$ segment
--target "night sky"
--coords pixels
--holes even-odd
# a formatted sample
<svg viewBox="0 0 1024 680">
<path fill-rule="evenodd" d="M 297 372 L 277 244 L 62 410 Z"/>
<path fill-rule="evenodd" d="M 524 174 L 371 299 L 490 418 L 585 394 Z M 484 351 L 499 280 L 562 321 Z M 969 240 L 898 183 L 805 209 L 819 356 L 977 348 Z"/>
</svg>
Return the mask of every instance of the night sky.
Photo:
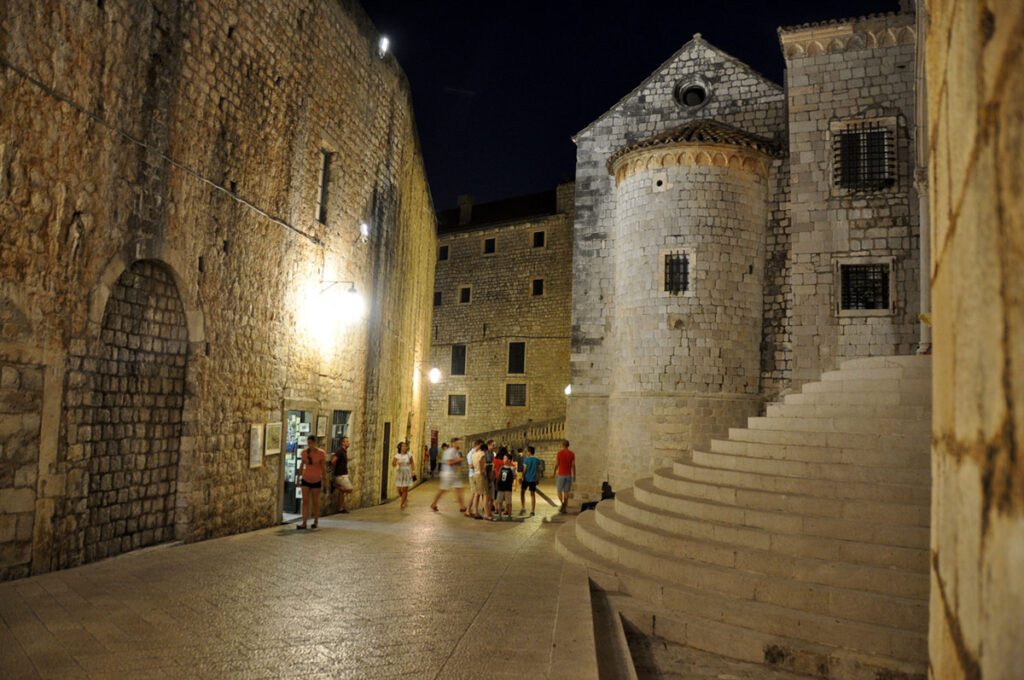
<svg viewBox="0 0 1024 680">
<path fill-rule="evenodd" d="M 389 37 L 394 52 L 411 81 L 417 123 L 425 154 L 428 177 L 437 210 L 454 206 L 458 194 L 469 193 L 479 202 L 546 190 L 574 176 L 575 148 L 570 138 L 616 103 L 698 32 L 711 43 L 743 61 L 776 82 L 782 83 L 783 62 L 776 32 L 778 26 L 898 10 L 899 0 L 689 0 L 607 2 L 578 0 L 523 0 L 515 3 L 486 0 L 363 0 L 363 5 L 380 31 Z"/>
</svg>

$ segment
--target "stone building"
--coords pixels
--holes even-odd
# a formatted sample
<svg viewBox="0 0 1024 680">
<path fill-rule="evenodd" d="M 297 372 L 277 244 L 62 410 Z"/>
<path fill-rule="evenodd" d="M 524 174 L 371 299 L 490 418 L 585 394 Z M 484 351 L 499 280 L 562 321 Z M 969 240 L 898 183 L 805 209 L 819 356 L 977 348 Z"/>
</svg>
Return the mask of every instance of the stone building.
<svg viewBox="0 0 1024 680">
<path fill-rule="evenodd" d="M 590 498 L 606 478 L 616 487 L 626 486 L 678 455 L 763 412 L 765 403 L 854 357 L 915 353 L 921 341 L 919 199 L 915 184 L 915 37 L 913 13 L 899 13 L 779 30 L 788 73 L 785 87 L 773 83 L 697 35 L 624 98 L 578 134 L 573 294 L 572 395 L 568 403 L 567 435 L 588 460 L 581 468 L 581 494 Z"/>
<path fill-rule="evenodd" d="M 272 525 L 296 507 L 294 452 L 311 432 L 352 436 L 355 504 L 374 504 L 394 493 L 383 461 L 403 437 L 422 446 L 425 421 L 425 381 L 436 238 L 435 223 L 405 78 L 394 58 L 379 49 L 379 35 L 356 2 L 182 3 L 162 0 L 82 2 L 16 0 L 0 7 L 0 90 L 4 102 L 0 129 L 0 579 L 66 567 L 172 539 L 191 541 Z"/>
<path fill-rule="evenodd" d="M 559 433 L 565 413 L 566 387 L 569 382 L 569 332 L 571 308 L 573 215 L 573 183 L 566 183 L 543 193 L 475 205 L 469 197 L 460 197 L 460 207 L 440 213 L 430 365 L 441 372 L 440 382 L 430 385 L 427 426 L 441 441 L 557 420 Z M 519 439 L 512 433 L 506 433 L 505 442 Z"/>
</svg>

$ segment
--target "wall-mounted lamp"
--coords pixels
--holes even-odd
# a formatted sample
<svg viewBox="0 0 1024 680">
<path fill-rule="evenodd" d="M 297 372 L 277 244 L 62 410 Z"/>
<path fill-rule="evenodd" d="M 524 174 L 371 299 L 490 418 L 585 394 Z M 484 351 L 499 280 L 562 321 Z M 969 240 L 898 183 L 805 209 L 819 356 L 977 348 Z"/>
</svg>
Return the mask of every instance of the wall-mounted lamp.
<svg viewBox="0 0 1024 680">
<path fill-rule="evenodd" d="M 564 392 L 566 396 L 570 396 L 572 392 L 572 390 L 571 383 L 564 388 Z"/>
<path fill-rule="evenodd" d="M 437 384 L 441 379 L 442 375 L 440 370 L 436 367 L 429 370 L 428 374 L 428 378 L 432 384 Z"/>
<path fill-rule="evenodd" d="M 360 234 L 363 240 L 368 239 L 370 233 L 370 229 L 369 225 L 365 222 L 360 224 Z"/>
<path fill-rule="evenodd" d="M 378 45 L 378 55 L 381 59 L 387 54 L 390 44 L 390 42 L 387 36 L 381 36 Z"/>
<path fill-rule="evenodd" d="M 349 284 L 349 288 L 341 298 L 339 302 L 343 316 L 350 319 L 361 319 L 365 312 L 365 302 L 362 296 L 358 292 L 353 281 L 335 280 L 331 281 L 321 281 L 321 286 L 320 294 L 322 295 L 338 284 Z"/>
</svg>

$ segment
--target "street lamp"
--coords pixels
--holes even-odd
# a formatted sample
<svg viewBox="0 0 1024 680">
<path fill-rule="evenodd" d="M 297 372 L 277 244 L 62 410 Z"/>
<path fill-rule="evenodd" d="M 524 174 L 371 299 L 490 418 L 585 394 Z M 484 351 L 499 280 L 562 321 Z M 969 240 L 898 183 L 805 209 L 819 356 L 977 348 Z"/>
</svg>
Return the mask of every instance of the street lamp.
<svg viewBox="0 0 1024 680">
<path fill-rule="evenodd" d="M 436 384 L 440 381 L 442 376 L 440 371 L 437 367 L 429 369 L 431 370 L 428 373 L 428 378 L 432 384 Z"/>
</svg>

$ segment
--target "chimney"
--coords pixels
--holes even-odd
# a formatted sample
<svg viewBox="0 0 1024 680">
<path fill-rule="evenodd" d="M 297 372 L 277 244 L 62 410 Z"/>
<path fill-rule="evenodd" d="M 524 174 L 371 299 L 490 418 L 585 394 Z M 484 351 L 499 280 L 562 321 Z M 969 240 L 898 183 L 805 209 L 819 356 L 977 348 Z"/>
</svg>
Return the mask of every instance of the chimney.
<svg viewBox="0 0 1024 680">
<path fill-rule="evenodd" d="M 457 201 L 459 209 L 459 226 L 464 226 L 470 223 L 472 218 L 473 196 L 466 194 L 458 196 Z"/>
</svg>

